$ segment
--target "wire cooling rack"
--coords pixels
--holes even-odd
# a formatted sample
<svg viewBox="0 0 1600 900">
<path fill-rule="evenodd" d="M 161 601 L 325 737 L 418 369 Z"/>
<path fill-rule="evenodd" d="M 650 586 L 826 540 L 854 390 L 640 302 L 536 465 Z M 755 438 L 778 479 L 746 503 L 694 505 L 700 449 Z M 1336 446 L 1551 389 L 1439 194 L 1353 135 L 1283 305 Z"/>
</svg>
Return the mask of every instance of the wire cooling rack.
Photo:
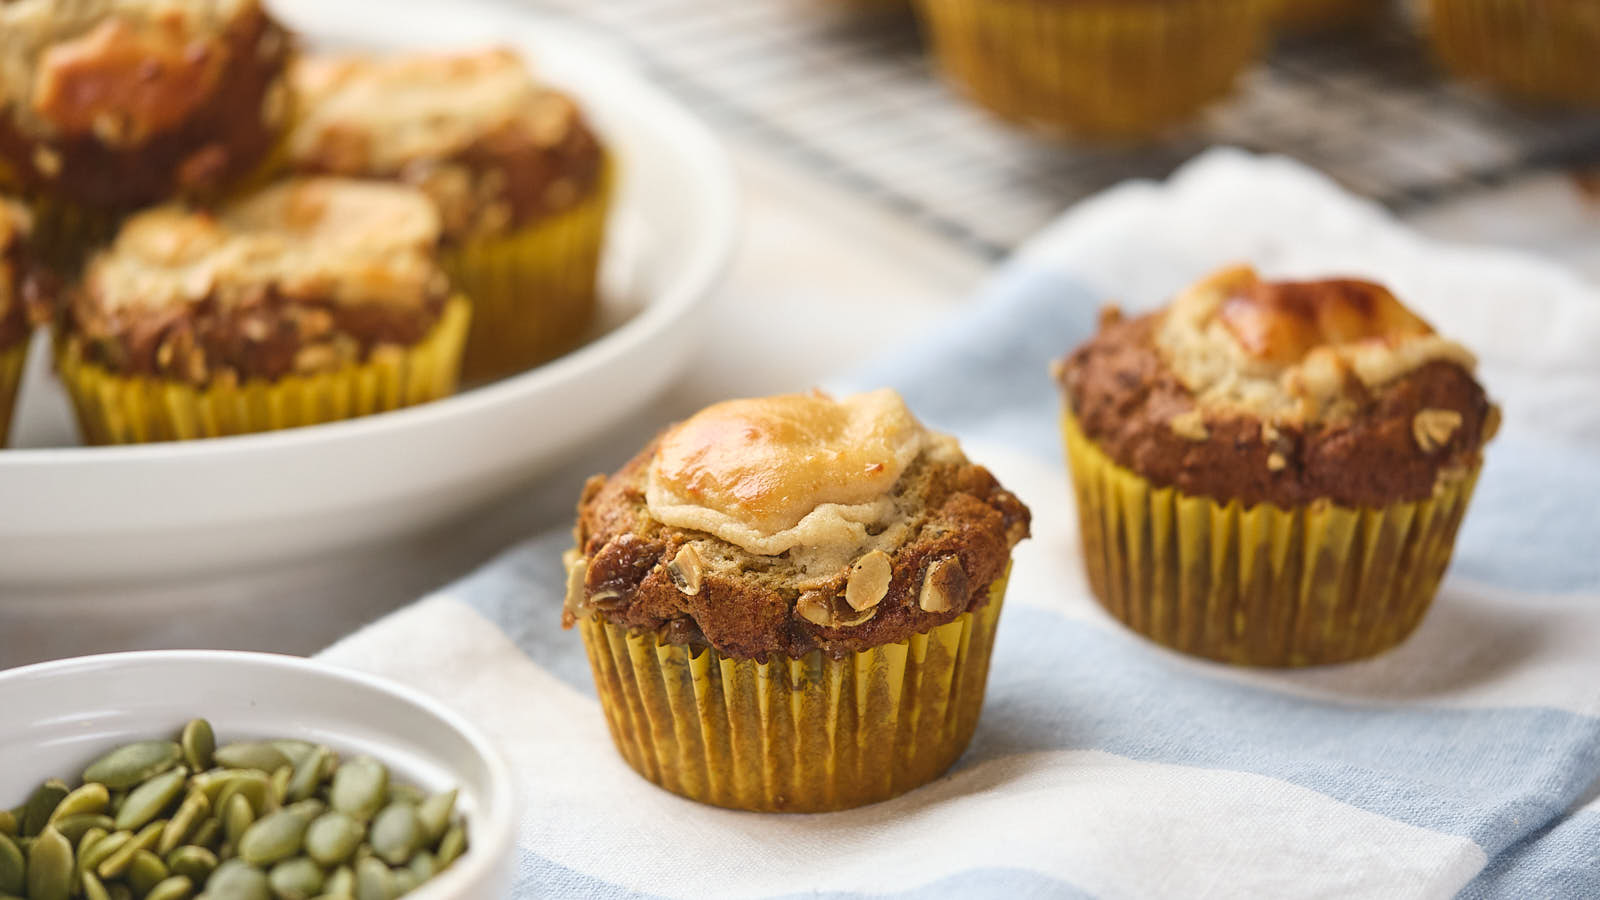
<svg viewBox="0 0 1600 900">
<path fill-rule="evenodd" d="M 939 80 L 910 15 L 850 15 L 838 0 L 523 0 L 603 30 L 636 50 L 658 80 L 726 129 L 752 136 L 865 197 L 887 205 L 982 255 L 1000 256 L 1073 201 L 1128 177 L 1160 177 L 1208 145 L 1220 143 L 1291 155 L 1316 166 L 1358 192 L 1404 212 L 1547 165 L 1600 160 L 1600 116 L 1542 114 L 1514 108 L 1438 75 L 1420 38 L 1399 22 L 1360 35 L 1287 37 L 1241 83 L 1237 96 L 1211 109 L 1188 134 L 1136 149 L 1061 144 L 1015 131 L 968 104 Z"/>
</svg>

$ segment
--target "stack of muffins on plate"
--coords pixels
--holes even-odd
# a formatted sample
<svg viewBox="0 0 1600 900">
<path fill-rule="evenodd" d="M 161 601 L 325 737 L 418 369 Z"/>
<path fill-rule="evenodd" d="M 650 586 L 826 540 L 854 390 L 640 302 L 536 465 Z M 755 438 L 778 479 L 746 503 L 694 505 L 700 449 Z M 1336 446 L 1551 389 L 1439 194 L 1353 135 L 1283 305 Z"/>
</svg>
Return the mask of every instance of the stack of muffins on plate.
<svg viewBox="0 0 1600 900">
<path fill-rule="evenodd" d="M 27 343 L 24 282 L 55 327 L 56 361 L 90 443 L 121 443 L 230 435 L 326 422 L 404 407 L 449 395 L 461 376 L 474 380 L 512 375 L 572 348 L 591 326 L 612 175 L 607 153 L 572 99 L 539 83 L 517 54 L 504 50 L 381 58 L 304 59 L 294 38 L 254 0 L 15 0 L 0 5 L 0 189 L 13 195 L 0 228 L 6 283 L 0 293 L 0 398 L 9 398 Z M 23 255 L 49 263 L 57 277 L 25 280 Z"/>
</svg>

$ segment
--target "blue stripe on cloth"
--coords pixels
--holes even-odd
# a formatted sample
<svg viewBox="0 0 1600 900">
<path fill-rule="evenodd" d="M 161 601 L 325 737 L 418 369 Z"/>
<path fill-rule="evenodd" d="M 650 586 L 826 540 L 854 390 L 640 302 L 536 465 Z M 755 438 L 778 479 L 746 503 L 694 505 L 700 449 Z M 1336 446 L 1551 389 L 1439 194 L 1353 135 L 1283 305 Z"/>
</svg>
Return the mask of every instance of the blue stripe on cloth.
<svg viewBox="0 0 1600 900">
<path fill-rule="evenodd" d="M 1589 898 L 1600 897 L 1600 812 L 1585 811 L 1558 822 L 1526 838 L 1510 851 L 1493 860 L 1460 894 L 1461 900 L 1487 900 L 1491 898 Z"/>
</svg>

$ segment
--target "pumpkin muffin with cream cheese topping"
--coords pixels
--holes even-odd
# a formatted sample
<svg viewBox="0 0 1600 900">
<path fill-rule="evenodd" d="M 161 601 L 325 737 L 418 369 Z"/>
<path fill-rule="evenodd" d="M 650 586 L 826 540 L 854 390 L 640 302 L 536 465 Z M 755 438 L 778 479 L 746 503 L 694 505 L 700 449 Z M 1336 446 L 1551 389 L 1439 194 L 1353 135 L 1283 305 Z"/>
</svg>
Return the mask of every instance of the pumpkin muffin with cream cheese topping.
<svg viewBox="0 0 1600 900">
<path fill-rule="evenodd" d="M 968 461 L 953 438 L 924 429 L 894 391 L 882 390 L 837 400 L 818 393 L 731 401 L 715 405 L 664 432 L 615 475 L 591 478 L 581 500 L 562 623 L 581 628 L 612 735 L 625 760 L 648 780 L 696 800 L 740 809 L 795 812 L 844 809 L 889 798 L 934 779 L 958 758 L 975 729 L 1013 546 L 1028 535 L 1029 511 L 986 470 Z"/>
<path fill-rule="evenodd" d="M 508 49 L 455 54 L 308 58 L 295 66 L 292 77 L 305 114 L 290 138 L 291 160 L 298 171 L 397 180 L 423 189 L 439 206 L 443 223 L 444 265 L 475 307 L 464 365 L 464 376 L 473 381 L 517 373 L 572 348 L 590 326 L 597 308 L 596 285 L 612 182 L 605 150 L 574 99 L 536 81 L 521 57 Z"/>
<path fill-rule="evenodd" d="M 1243 267 L 1223 271 L 1186 290 L 1162 311 L 1128 320 L 1108 309 L 1098 334 L 1060 363 L 1057 373 L 1065 394 L 1064 433 L 1077 496 L 1086 565 L 1092 590 L 1109 612 L 1139 633 L 1183 652 L 1246 665 L 1299 667 L 1371 656 L 1402 642 L 1422 620 L 1443 575 L 1499 413 L 1473 375 L 1473 354 L 1435 331 L 1379 285 L 1361 281 L 1267 282 Z"/>
<path fill-rule="evenodd" d="M 325 422 L 389 410 L 446 396 L 454 390 L 470 310 L 436 261 L 440 230 L 437 210 L 419 190 L 399 185 L 332 178 L 300 178 L 275 184 L 210 213 L 174 205 L 152 209 L 127 220 L 110 246 L 94 255 L 64 301 L 57 353 L 57 366 L 74 400 L 87 441 L 95 443 L 124 443 L 232 435 Z"/>
</svg>

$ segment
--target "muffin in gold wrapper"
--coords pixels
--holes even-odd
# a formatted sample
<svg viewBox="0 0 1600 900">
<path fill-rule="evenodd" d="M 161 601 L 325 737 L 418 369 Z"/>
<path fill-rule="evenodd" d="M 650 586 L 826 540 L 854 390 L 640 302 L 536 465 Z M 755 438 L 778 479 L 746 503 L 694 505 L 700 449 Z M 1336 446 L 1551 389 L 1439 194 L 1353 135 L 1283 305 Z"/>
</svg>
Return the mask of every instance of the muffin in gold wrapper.
<svg viewBox="0 0 1600 900">
<path fill-rule="evenodd" d="M 61 304 L 56 353 L 58 370 L 74 401 L 86 441 L 118 443 L 213 437 L 308 425 L 390 410 L 447 396 L 454 390 L 471 314 L 469 301 L 452 291 L 437 257 L 440 237 L 438 211 L 422 191 L 393 183 L 304 177 L 279 183 L 210 211 L 197 212 L 175 204 L 129 218 L 108 247 L 94 255 Z"/>
<path fill-rule="evenodd" d="M 1027 536 L 1029 512 L 985 470 L 968 462 L 952 439 L 923 429 L 891 390 L 837 400 L 821 395 L 793 395 L 718 403 L 663 433 L 614 476 L 592 478 L 579 505 L 578 547 L 569 554 L 564 625 L 580 627 L 611 734 L 624 760 L 649 781 L 700 802 L 755 811 L 813 812 L 844 809 L 887 799 L 937 778 L 962 754 L 977 724 L 1014 544 Z"/>
<path fill-rule="evenodd" d="M 1236 79 L 1259 55 L 1280 0 L 1084 0 L 917 0 L 940 65 L 954 83 L 979 103 L 1000 116 L 1047 132 L 1110 139 L 1146 138 L 1186 119 L 1230 91 Z"/>
<path fill-rule="evenodd" d="M 24 340 L 10 347 L 0 348 L 0 450 L 7 445 L 10 422 L 18 389 L 22 378 L 29 342 Z"/>
<path fill-rule="evenodd" d="M 21 381 L 30 342 L 33 314 L 29 307 L 30 296 L 37 292 L 38 284 L 35 279 L 40 273 L 35 253 L 33 215 L 20 203 L 0 193 L 0 450 L 6 446 L 15 399 Z"/>
<path fill-rule="evenodd" d="M 1059 374 L 1066 394 L 1063 435 L 1077 503 L 1085 564 L 1092 591 L 1109 613 L 1145 637 L 1186 653 L 1246 666 L 1307 666 L 1373 656 L 1402 642 L 1421 623 L 1449 562 L 1498 414 L 1470 373 L 1474 360 L 1464 348 L 1439 336 L 1379 285 L 1356 281 L 1261 282 L 1250 269 L 1230 269 L 1189 288 L 1164 311 L 1126 321 L 1112 311 L 1096 336 L 1064 361 Z"/>
<path fill-rule="evenodd" d="M 1600 54 L 1600 5 L 1588 0 L 1428 0 L 1428 29 L 1438 58 L 1458 76 L 1483 82 L 1507 93 L 1538 102 L 1584 106 L 1600 106 L 1600 77 L 1596 76 L 1595 60 Z"/>
</svg>

